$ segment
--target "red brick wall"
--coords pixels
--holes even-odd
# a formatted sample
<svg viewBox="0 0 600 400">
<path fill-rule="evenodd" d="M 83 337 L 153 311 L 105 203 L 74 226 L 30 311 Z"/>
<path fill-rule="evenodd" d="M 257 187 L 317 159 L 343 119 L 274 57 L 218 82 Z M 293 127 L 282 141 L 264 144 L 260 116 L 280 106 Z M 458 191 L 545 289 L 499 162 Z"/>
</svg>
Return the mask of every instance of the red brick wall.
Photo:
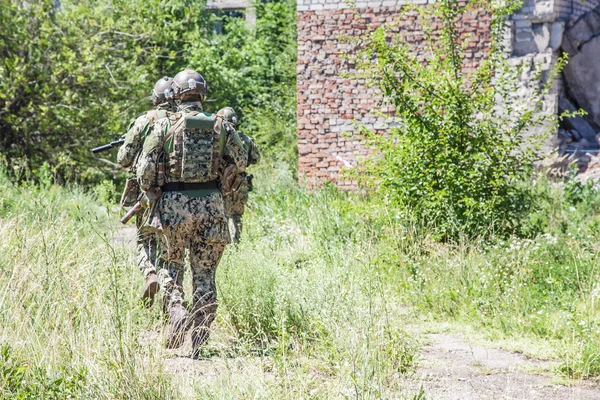
<svg viewBox="0 0 600 400">
<path fill-rule="evenodd" d="M 300 181 L 308 187 L 318 186 L 327 181 L 333 181 L 343 189 L 356 189 L 356 182 L 341 179 L 340 170 L 345 165 L 356 165 L 369 151 L 356 136 L 348 137 L 341 133 L 353 131 L 352 120 L 363 123 L 373 129 L 380 131 L 384 128 L 384 119 L 369 112 L 377 106 L 379 98 L 375 89 L 365 87 L 364 81 L 342 78 L 342 73 L 356 72 L 343 56 L 353 50 L 353 45 L 339 40 L 341 36 L 357 38 L 380 26 L 389 24 L 392 32 L 400 33 L 413 47 L 418 56 L 426 57 L 423 44 L 423 35 L 417 11 L 399 14 L 401 6 L 393 7 L 304 11 L 298 12 L 297 110 L 298 124 L 299 171 Z M 477 65 L 489 50 L 490 28 L 490 17 L 482 12 L 474 12 L 465 16 L 461 24 L 464 35 L 471 34 L 470 45 L 466 52 L 467 61 L 465 68 L 470 69 Z M 393 108 L 385 107 L 377 110 L 392 114 Z"/>
</svg>

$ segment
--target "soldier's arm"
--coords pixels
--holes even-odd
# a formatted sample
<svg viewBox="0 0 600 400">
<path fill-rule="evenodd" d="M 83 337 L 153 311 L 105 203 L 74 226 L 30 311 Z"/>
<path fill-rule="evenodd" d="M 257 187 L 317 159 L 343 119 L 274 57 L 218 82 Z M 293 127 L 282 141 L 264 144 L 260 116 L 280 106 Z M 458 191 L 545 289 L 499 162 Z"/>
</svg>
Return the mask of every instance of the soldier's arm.
<svg viewBox="0 0 600 400">
<path fill-rule="evenodd" d="M 147 134 L 138 160 L 136 166 L 136 175 L 139 185 L 143 191 L 147 191 L 158 185 L 159 163 L 161 161 L 159 158 L 163 153 L 161 138 L 168 130 L 170 125 L 167 117 L 159 120 L 152 126 Z"/>
<path fill-rule="evenodd" d="M 248 160 L 248 165 L 252 165 L 260 162 L 261 156 L 258 148 L 252 138 L 245 134 L 239 131 L 239 133 L 244 142 L 246 148 L 248 152 L 249 159 Z"/>
<path fill-rule="evenodd" d="M 248 152 L 242 140 L 239 135 L 231 125 L 224 121 L 222 129 L 226 130 L 226 144 L 224 149 L 223 156 L 230 162 L 236 165 L 238 172 L 243 172 L 248 165 L 249 158 L 248 156 Z"/>
<path fill-rule="evenodd" d="M 130 167 L 133 163 L 137 154 L 138 154 L 142 147 L 143 139 L 148 133 L 150 127 L 149 121 L 145 114 L 136 119 L 130 126 L 126 135 L 124 142 L 119 149 L 117 159 L 117 163 L 123 167 Z"/>
</svg>

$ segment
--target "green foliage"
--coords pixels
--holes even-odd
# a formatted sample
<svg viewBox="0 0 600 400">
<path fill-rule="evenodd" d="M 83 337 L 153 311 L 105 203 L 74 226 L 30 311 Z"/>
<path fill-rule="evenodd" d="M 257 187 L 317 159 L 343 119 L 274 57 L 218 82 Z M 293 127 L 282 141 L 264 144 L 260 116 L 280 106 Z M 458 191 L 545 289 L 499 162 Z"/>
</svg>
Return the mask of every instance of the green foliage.
<svg viewBox="0 0 600 400">
<path fill-rule="evenodd" d="M 564 192 L 565 200 L 567 204 L 572 206 L 585 205 L 591 208 L 598 208 L 598 199 L 596 187 L 596 183 L 591 179 L 585 182 L 580 181 L 577 176 L 578 172 L 577 163 L 572 163 L 568 176 L 565 181 Z"/>
<path fill-rule="evenodd" d="M 16 0 L 1 0 L 0 5 L 0 24 L 4 27 L 0 37 L 0 74 L 3 78 L 0 84 L 0 140 L 6 155 L 13 165 L 22 159 L 21 165 L 35 174 L 45 161 L 51 165 L 55 176 L 61 180 L 94 181 L 96 176 L 92 170 L 100 165 L 93 163 L 89 148 L 124 132 L 129 120 L 149 105 L 139 101 L 148 97 L 153 84 L 158 77 L 184 67 L 185 61 L 178 53 L 188 41 L 191 33 L 197 34 L 202 25 L 197 8 L 199 3 L 191 0 L 174 0 L 165 6 L 163 1 L 62 1 L 46 0 L 31 2 Z"/>
<path fill-rule="evenodd" d="M 293 364 L 315 363 L 324 373 L 352 388 L 353 397 L 366 398 L 394 397 L 401 385 L 394 377 L 412 370 L 416 359 L 417 344 L 403 329 L 402 317 L 395 306 L 397 300 L 383 276 L 372 273 L 371 261 L 378 255 L 372 250 L 377 237 L 373 234 L 384 224 L 365 210 L 370 207 L 356 195 L 341 192 L 329 185 L 313 195 L 298 187 L 289 168 L 265 169 L 257 170 L 257 184 L 245 217 L 242 242 L 227 252 L 218 268 L 217 279 L 221 316 L 234 330 L 235 337 L 241 342 L 256 346 L 274 357 L 287 360 L 286 368 L 293 368 Z M 323 378 L 298 378 L 298 382 L 286 383 L 290 374 L 286 374 L 276 397 L 300 397 L 309 391 L 314 398 L 336 397 L 337 389 L 329 388 L 318 382 Z M 288 391 L 300 383 L 305 389 L 296 393 Z"/>
<path fill-rule="evenodd" d="M 249 26 L 244 20 L 224 17 L 225 35 L 213 35 L 210 47 L 202 42 L 192 43 L 189 52 L 189 63 L 198 66 L 209 82 L 209 96 L 215 101 L 207 104 L 210 110 L 215 111 L 224 106 L 233 106 L 240 116 L 240 129 L 254 138 L 266 153 L 268 159 L 282 160 L 294 165 L 296 160 L 296 24 L 295 1 L 286 0 L 279 2 L 257 3 L 255 7 L 257 20 L 255 27 Z"/>
<path fill-rule="evenodd" d="M 49 374 L 45 370 L 38 367 L 32 368 L 28 363 L 17 360 L 12 353 L 10 346 L 3 344 L 0 348 L 0 397 L 21 400 L 50 399 L 76 399 L 80 398 L 83 386 L 85 382 L 85 371 L 63 371 L 59 374 Z"/>
<path fill-rule="evenodd" d="M 535 210 L 525 222 L 531 239 L 491 237 L 486 242 L 464 238 L 458 243 L 438 243 L 435 231 L 427 231 L 402 217 L 403 208 L 387 198 L 341 193 L 330 185 L 310 195 L 297 187 L 288 174 L 258 171 L 256 191 L 252 193 L 241 245 L 226 253 L 217 276 L 222 316 L 234 329 L 237 338 L 292 357 L 322 357 L 325 351 L 329 363 L 339 359 L 354 359 L 360 367 L 356 379 L 363 394 L 374 389 L 394 371 L 410 370 L 415 354 L 412 342 L 394 328 L 412 323 L 430 318 L 441 321 L 455 321 L 494 338 L 512 342 L 523 340 L 540 343 L 547 349 L 545 355 L 557 359 L 557 372 L 573 378 L 596 376 L 600 370 L 600 289 L 597 282 L 599 259 L 598 253 L 600 196 L 594 188 L 583 189 L 585 201 L 571 201 L 573 188 L 555 187 L 541 177 L 531 188 Z M 352 334 L 359 328 L 368 340 L 358 341 Z M 408 315 L 398 315 L 399 304 L 406 304 Z"/>
<path fill-rule="evenodd" d="M 100 199 L 76 187 L 69 189 L 55 185 L 38 184 L 26 181 L 18 185 L 11 182 L 4 169 L 0 166 L 0 222 L 0 337 L 11 349 L 4 352 L 4 362 L 0 360 L 0 397 L 41 399 L 68 398 L 108 398 L 139 399 L 172 398 L 170 385 L 165 379 L 156 363 L 155 349 L 138 352 L 140 331 L 148 330 L 154 319 L 139 307 L 132 266 L 136 263 L 114 237 L 113 230 L 118 222 L 115 206 L 99 207 Z M 10 391 L 5 397 L 1 390 Z M 4 386 L 1 378 L 9 381 Z"/>
<path fill-rule="evenodd" d="M 0 170 L 0 299 L 0 336 L 10 349 L 7 362 L 0 363 L 0 376 L 13 393 L 53 389 L 77 398 L 411 398 L 401 375 L 414 369 L 418 353 L 416 328 L 425 320 L 455 321 L 496 338 L 536 341 L 551 349 L 550 356 L 558 359 L 559 372 L 571 377 L 597 376 L 600 367 L 600 290 L 597 283 L 600 198 L 595 190 L 586 191 L 586 202 L 568 203 L 565 192 L 540 179 L 535 186 L 540 232 L 547 233 L 531 239 L 493 239 L 484 244 L 478 241 L 444 244 L 432 240 L 432 236 L 401 217 L 401 208 L 381 197 L 340 192 L 331 185 L 310 194 L 298 187 L 289 168 L 263 168 L 256 171 L 256 190 L 251 195 L 241 244 L 227 249 L 217 271 L 219 310 L 212 337 L 201 354 L 209 359 L 194 363 L 163 349 L 160 301 L 150 311 L 140 307 L 137 300 L 143 280 L 137 268 L 134 248 L 120 243 L 117 217 L 110 205 L 98 207 L 99 198 L 80 189 L 29 183 L 15 185 Z M 109 193 L 109 185 L 96 194 Z"/>
<path fill-rule="evenodd" d="M 413 369 L 418 348 L 415 339 L 404 333 L 404 318 L 396 305 L 400 301 L 383 275 L 371 274 L 374 242 L 384 223 L 373 216 L 380 211 L 361 201 L 359 196 L 341 193 L 331 186 L 313 195 L 298 187 L 289 166 L 272 170 L 266 166 L 257 172 L 256 189 L 246 214 L 243 243 L 228 248 L 217 270 L 219 309 L 214 333 L 202 354 L 209 359 L 197 362 L 186 359 L 187 347 L 175 351 L 165 350 L 162 335 L 168 326 L 162 316 L 159 299 L 150 311 L 140 306 L 138 299 L 143 280 L 136 263 L 135 246 L 125 243 L 115 207 L 108 202 L 99 208 L 100 196 L 109 201 L 110 184 L 86 193 L 79 188 L 28 182 L 16 185 L 0 170 L 0 286 L 0 337 L 11 347 L 12 367 L 29 363 L 25 384 L 32 389 L 33 382 L 42 382 L 46 389 L 58 378 L 69 379 L 79 371 L 87 371 L 75 398 L 111 399 L 248 398 L 344 398 L 349 390 L 352 398 L 395 398 L 404 390 L 398 376 Z M 47 375 L 36 375 L 41 368 Z"/>
<path fill-rule="evenodd" d="M 258 4 L 256 30 L 239 20 L 228 21 L 226 35 L 217 35 L 203 1 L 185 0 L 159 1 L 86 0 L 42 1 L 0 0 L 0 77 L 0 144 L 11 166 L 16 166 L 13 177 L 20 180 L 42 174 L 47 180 L 47 170 L 41 170 L 43 163 L 48 163 L 53 178 L 59 182 L 74 181 L 86 184 L 111 179 L 119 169 L 107 159 L 95 158 L 88 149 L 123 135 L 131 120 L 151 107 L 149 100 L 154 82 L 164 75 L 172 76 L 188 65 L 205 75 L 217 106 L 229 105 L 237 108 L 244 117 L 243 128 L 276 157 L 291 161 L 295 158 L 295 2 Z"/>
<path fill-rule="evenodd" d="M 519 84 L 520 67 L 508 65 L 506 52 L 502 45 L 508 15 L 518 7 L 518 2 L 508 0 L 503 8 L 494 8 L 489 2 L 444 0 L 428 8 L 420 7 L 419 12 L 425 15 L 418 21 L 426 27 L 426 44 L 430 51 L 426 62 L 414 55 L 409 44 L 400 37 L 392 37 L 383 27 L 374 32 L 359 56 L 357 68 L 365 70 L 364 77 L 384 94 L 384 103 L 395 106 L 395 117 L 391 118 L 392 126 L 384 136 L 362 129 L 368 144 L 380 150 L 367 164 L 363 182 L 374 187 L 400 207 L 403 218 L 424 226 L 441 239 L 455 239 L 462 235 L 475 236 L 483 234 L 519 232 L 521 221 L 533 205 L 530 190 L 519 182 L 529 179 L 533 164 L 539 157 L 539 147 L 546 135 L 527 132 L 530 127 L 555 124 L 555 116 L 540 112 L 542 101 L 566 61 L 562 58 L 531 97 L 524 100 L 514 96 Z M 468 35 L 461 35 L 459 27 L 466 13 L 483 9 L 491 16 L 492 38 L 490 55 L 472 72 L 463 71 L 466 48 L 470 39 Z M 539 67 L 533 79 L 542 79 Z M 433 17 L 431 25 L 425 23 Z"/>
<path fill-rule="evenodd" d="M 448 319 L 474 324 L 476 329 L 483 328 L 492 338 L 527 339 L 543 339 L 552 349 L 552 354 L 559 362 L 558 371 L 572 378 L 597 376 L 600 370 L 600 321 L 597 278 L 600 259 L 596 243 L 599 239 L 598 218 L 600 196 L 596 190 L 586 189 L 585 196 L 589 203 L 577 202 L 575 206 L 570 203 L 568 188 L 561 190 L 540 179 L 535 186 L 537 212 L 531 216 L 538 216 L 539 230 L 545 233 L 532 239 L 509 238 L 505 239 L 495 238 L 488 244 L 477 241 L 465 241 L 455 245 L 441 245 L 430 241 L 414 243 L 415 249 L 399 255 L 399 287 L 406 291 L 406 301 L 416 305 L 421 312 L 431 313 L 435 318 Z"/>
</svg>

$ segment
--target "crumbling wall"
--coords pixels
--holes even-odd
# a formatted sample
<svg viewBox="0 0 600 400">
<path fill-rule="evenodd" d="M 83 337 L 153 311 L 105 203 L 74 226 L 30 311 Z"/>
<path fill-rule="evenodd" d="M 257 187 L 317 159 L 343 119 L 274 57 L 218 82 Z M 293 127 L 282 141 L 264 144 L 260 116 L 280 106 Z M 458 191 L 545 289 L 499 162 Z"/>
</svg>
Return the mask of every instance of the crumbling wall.
<svg viewBox="0 0 600 400">
<path fill-rule="evenodd" d="M 356 182 L 342 179 L 339 172 L 343 167 L 354 165 L 371 151 L 358 139 L 343 133 L 353 133 L 355 120 L 376 131 L 384 130 L 385 117 L 375 115 L 371 112 L 378 104 L 380 97 L 375 89 L 366 87 L 365 82 L 344 77 L 343 73 L 355 73 L 354 66 L 346 60 L 345 55 L 353 50 L 353 45 L 344 41 L 343 37 L 357 38 L 385 24 L 390 24 L 394 33 L 399 33 L 413 46 L 416 56 L 425 57 L 424 38 L 418 13 L 413 12 L 400 16 L 400 9 L 407 3 L 415 3 L 427 6 L 428 0 L 405 1 L 394 0 L 358 1 L 355 9 L 350 9 L 343 0 L 298 0 L 297 119 L 298 127 L 299 179 L 310 188 L 331 180 L 343 189 L 356 189 Z M 490 31 L 490 17 L 482 12 L 465 15 L 462 26 L 462 33 L 472 35 L 467 53 L 468 61 L 464 68 L 470 69 L 476 66 L 489 51 Z M 393 107 L 383 107 L 376 110 L 390 115 L 394 111 Z"/>
<path fill-rule="evenodd" d="M 521 95 L 527 97 L 530 90 L 540 83 L 533 80 L 533 71 L 538 67 L 547 72 L 556 66 L 558 56 L 566 52 L 569 56 L 569 62 L 563 73 L 551 92 L 546 98 L 541 113 L 556 114 L 565 111 L 575 111 L 581 107 L 590 114 L 586 118 L 575 117 L 562 121 L 559 130 L 548 143 L 547 150 L 558 147 L 564 152 L 579 149 L 593 150 L 598 148 L 596 134 L 600 129 L 600 119 L 592 117 L 600 112 L 600 94 L 597 82 L 600 76 L 596 61 L 600 61 L 600 43 L 596 44 L 596 36 L 600 31 L 600 15 L 599 10 L 600 0 L 587 0 L 583 3 L 579 0 L 527 0 L 521 10 L 512 17 L 511 42 L 510 50 L 514 62 L 523 66 L 521 82 L 523 89 Z"/>
<path fill-rule="evenodd" d="M 345 72 L 356 72 L 343 56 L 352 50 L 351 45 L 339 39 L 345 36 L 359 37 L 384 24 L 391 24 L 395 33 L 401 33 L 413 46 L 416 54 L 424 57 L 423 36 L 416 13 L 401 18 L 399 12 L 406 3 L 426 5 L 436 0 L 357 0 L 355 9 L 351 9 L 344 0 L 298 0 L 298 60 L 297 64 L 299 175 L 302 182 L 310 188 L 331 180 L 344 189 L 354 189 L 357 183 L 340 178 L 340 169 L 354 164 L 370 152 L 357 138 L 342 134 L 355 131 L 353 121 L 357 121 L 376 131 L 385 129 L 385 118 L 370 113 L 378 105 L 379 96 L 375 89 L 366 87 L 364 81 L 350 79 L 341 75 Z M 540 85 L 533 72 L 540 67 L 545 75 L 556 65 L 558 56 L 564 51 L 570 55 L 570 63 L 545 100 L 541 112 L 553 115 L 565 110 L 575 110 L 580 107 L 588 111 L 589 116 L 572 118 L 562 122 L 559 130 L 545 148 L 549 151 L 557 147 L 564 151 L 594 150 L 599 147 L 596 135 L 600 128 L 600 29 L 600 0 L 525 0 L 524 6 L 512 18 L 507 37 L 508 47 L 513 63 L 521 67 L 520 90 L 514 95 L 527 99 Z M 490 17 L 481 13 L 468 15 L 463 22 L 463 33 L 472 36 L 467 54 L 467 69 L 475 67 L 487 53 L 490 39 Z M 377 110 L 390 114 L 394 112 L 392 107 Z M 530 131 L 534 133 L 547 127 L 537 127 Z"/>
</svg>

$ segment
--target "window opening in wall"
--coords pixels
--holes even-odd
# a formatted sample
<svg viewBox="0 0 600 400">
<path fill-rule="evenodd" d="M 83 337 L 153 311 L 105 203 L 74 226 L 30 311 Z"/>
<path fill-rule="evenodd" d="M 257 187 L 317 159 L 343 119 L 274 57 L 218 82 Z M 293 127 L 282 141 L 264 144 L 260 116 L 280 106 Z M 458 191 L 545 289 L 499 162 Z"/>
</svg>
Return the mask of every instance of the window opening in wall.
<svg viewBox="0 0 600 400">
<path fill-rule="evenodd" d="M 219 10 L 213 12 L 213 28 L 216 34 L 225 34 L 227 22 L 232 19 L 245 19 L 245 14 L 243 10 Z"/>
</svg>

